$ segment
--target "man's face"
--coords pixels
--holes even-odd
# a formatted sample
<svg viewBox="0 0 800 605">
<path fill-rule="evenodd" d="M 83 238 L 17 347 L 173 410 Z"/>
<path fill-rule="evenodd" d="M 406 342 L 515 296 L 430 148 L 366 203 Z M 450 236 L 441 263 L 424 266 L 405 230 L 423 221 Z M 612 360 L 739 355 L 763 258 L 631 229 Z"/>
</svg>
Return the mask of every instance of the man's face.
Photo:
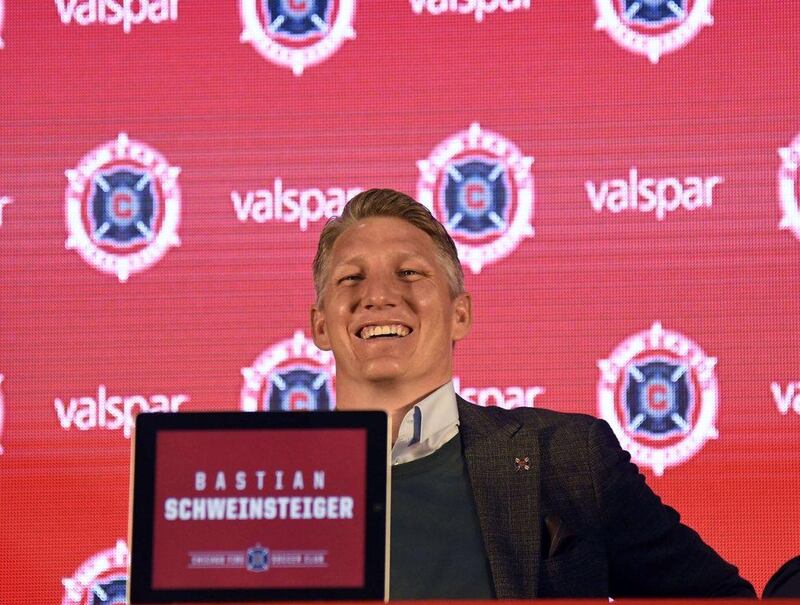
<svg viewBox="0 0 800 605">
<path fill-rule="evenodd" d="M 434 242 L 427 234 L 404 220 L 388 217 L 375 217 L 360 221 L 340 235 L 333 246 L 322 302 L 311 309 L 313 338 L 319 348 L 333 351 L 337 368 L 337 383 L 348 381 L 364 384 L 400 381 L 412 389 L 419 387 L 420 397 L 452 378 L 452 344 L 467 335 L 471 322 L 470 298 L 467 294 L 451 297 L 445 272 L 440 265 Z"/>
</svg>

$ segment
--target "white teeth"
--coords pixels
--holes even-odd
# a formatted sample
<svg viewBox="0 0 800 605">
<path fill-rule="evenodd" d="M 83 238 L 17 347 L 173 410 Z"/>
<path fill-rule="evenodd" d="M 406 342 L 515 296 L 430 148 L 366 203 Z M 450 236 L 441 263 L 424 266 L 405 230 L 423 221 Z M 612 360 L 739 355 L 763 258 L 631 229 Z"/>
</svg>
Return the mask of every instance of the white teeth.
<svg viewBox="0 0 800 605">
<path fill-rule="evenodd" d="M 360 338 L 367 339 L 377 336 L 388 335 L 396 335 L 402 337 L 406 336 L 410 333 L 410 329 L 401 324 L 389 324 L 391 325 L 367 326 L 362 329 L 359 334 Z"/>
</svg>

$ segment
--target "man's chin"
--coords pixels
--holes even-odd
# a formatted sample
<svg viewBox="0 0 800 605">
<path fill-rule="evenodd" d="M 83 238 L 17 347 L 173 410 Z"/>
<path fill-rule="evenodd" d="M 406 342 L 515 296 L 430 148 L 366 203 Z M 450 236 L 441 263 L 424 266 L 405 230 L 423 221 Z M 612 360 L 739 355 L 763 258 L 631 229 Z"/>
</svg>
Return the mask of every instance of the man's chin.
<svg viewBox="0 0 800 605">
<path fill-rule="evenodd" d="M 405 374 L 402 368 L 390 366 L 386 364 L 377 364 L 373 366 L 364 367 L 362 375 L 364 381 L 373 383 L 388 384 L 402 380 Z"/>
</svg>

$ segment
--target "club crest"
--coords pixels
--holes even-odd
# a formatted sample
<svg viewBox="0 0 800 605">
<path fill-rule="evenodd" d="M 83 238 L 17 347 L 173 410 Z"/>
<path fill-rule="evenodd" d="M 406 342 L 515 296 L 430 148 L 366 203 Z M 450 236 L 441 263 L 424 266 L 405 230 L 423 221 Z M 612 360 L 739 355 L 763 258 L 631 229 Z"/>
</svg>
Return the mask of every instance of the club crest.
<svg viewBox="0 0 800 605">
<path fill-rule="evenodd" d="M 618 45 L 634 53 L 644 55 L 654 64 L 665 54 L 678 50 L 690 42 L 704 26 L 713 25 L 713 18 L 710 11 L 712 0 L 594 0 L 598 16 L 595 25 L 595 30 L 605 30 Z"/>
<path fill-rule="evenodd" d="M 124 283 L 133 274 L 145 270 L 160 260 L 170 248 L 181 244 L 177 232 L 180 219 L 181 194 L 177 179 L 181 169 L 170 165 L 160 153 L 143 143 L 130 139 L 122 132 L 116 139 L 93 150 L 81 159 L 77 167 L 66 171 L 68 182 L 66 193 L 66 219 L 68 234 L 65 248 L 76 250 L 85 261 L 100 271 L 115 276 Z"/>
<path fill-rule="evenodd" d="M 800 197 L 798 190 L 798 165 L 800 165 L 800 133 L 793 140 L 789 146 L 778 150 L 782 162 L 778 175 L 778 189 L 780 203 L 782 211 L 782 217 L 779 224 L 780 228 L 792 231 L 795 236 L 800 240 L 800 209 L 797 204 Z"/>
<path fill-rule="evenodd" d="M 62 583 L 65 589 L 62 605 L 106 605 L 127 603 L 126 597 L 127 577 L 129 561 L 128 549 L 124 540 L 118 540 L 115 547 L 102 551 L 86 560 L 76 571 L 72 577 L 63 579 Z"/>
<path fill-rule="evenodd" d="M 649 330 L 629 337 L 613 351 L 609 358 L 598 362 L 601 374 L 598 386 L 599 415 L 609 423 L 624 449 L 630 452 L 634 462 L 652 468 L 656 475 L 661 476 L 667 467 L 681 463 L 696 454 L 708 439 L 715 439 L 719 435 L 715 426 L 718 404 L 718 387 L 715 370 L 716 359 L 705 354 L 695 342 L 678 333 L 664 329 L 657 321 Z"/>
<path fill-rule="evenodd" d="M 420 173 L 417 189 L 417 197 L 447 229 L 456 244 L 462 262 L 476 274 L 488 264 L 507 257 L 524 238 L 533 236 L 532 218 L 534 197 L 531 170 L 533 158 L 525 155 L 510 141 L 496 133 L 484 130 L 474 122 L 469 128 L 450 137 L 438 145 L 427 159 L 417 162 Z"/>
<path fill-rule="evenodd" d="M 262 572 L 268 570 L 270 566 L 270 553 L 269 549 L 257 545 L 248 549 L 246 555 L 246 570 L 254 572 Z"/>
<path fill-rule="evenodd" d="M 306 338 L 302 331 L 298 330 L 291 339 L 281 341 L 265 350 L 255 361 L 252 366 L 242 369 L 244 380 L 240 400 L 241 409 L 245 411 L 322 411 L 335 409 L 334 381 L 335 373 L 333 354 L 329 351 L 320 351 L 310 339 Z"/>
<path fill-rule="evenodd" d="M 295 75 L 300 76 L 307 67 L 320 63 L 338 50 L 345 40 L 355 38 L 353 23 L 355 8 L 355 0 L 240 0 L 240 17 L 244 28 L 240 38 L 241 42 L 250 44 L 266 59 L 278 65 L 290 68 Z"/>
</svg>

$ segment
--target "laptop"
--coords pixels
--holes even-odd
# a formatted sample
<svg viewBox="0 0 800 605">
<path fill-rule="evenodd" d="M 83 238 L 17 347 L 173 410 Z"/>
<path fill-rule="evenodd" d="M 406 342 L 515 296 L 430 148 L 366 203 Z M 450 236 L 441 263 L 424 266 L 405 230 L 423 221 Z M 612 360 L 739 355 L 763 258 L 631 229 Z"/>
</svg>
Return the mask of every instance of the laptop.
<svg viewBox="0 0 800 605">
<path fill-rule="evenodd" d="M 132 446 L 130 535 L 129 600 L 130 604 L 289 600 L 388 600 L 389 443 L 388 415 L 383 411 L 337 412 L 220 412 L 139 414 Z"/>
</svg>

